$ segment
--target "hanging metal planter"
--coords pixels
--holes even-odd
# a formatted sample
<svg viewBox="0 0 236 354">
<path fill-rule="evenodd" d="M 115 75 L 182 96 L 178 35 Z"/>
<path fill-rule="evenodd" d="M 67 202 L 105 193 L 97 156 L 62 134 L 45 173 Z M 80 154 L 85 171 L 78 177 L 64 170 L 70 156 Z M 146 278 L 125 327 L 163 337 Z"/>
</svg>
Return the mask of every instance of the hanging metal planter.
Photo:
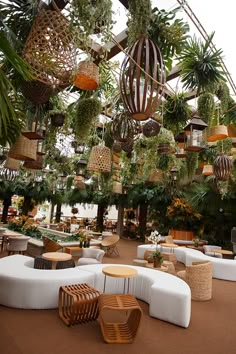
<svg viewBox="0 0 236 354">
<path fill-rule="evenodd" d="M 215 175 L 217 179 L 222 181 L 227 180 L 230 175 L 232 168 L 232 160 L 227 155 L 222 154 L 218 156 L 217 156 L 213 164 L 213 170 Z"/>
<path fill-rule="evenodd" d="M 133 119 L 140 121 L 148 119 L 157 109 L 161 101 L 161 98 L 164 92 L 163 87 L 165 80 L 164 68 L 161 54 L 157 46 L 148 38 L 142 37 L 128 50 L 128 54 L 125 58 L 121 66 L 120 85 L 121 96 L 125 106 Z"/>
<path fill-rule="evenodd" d="M 116 140 L 121 142 L 125 142 L 133 138 L 134 134 L 135 127 L 134 126 L 134 122 L 126 112 L 122 112 L 124 113 L 117 114 L 114 118 L 112 122 L 110 130 L 111 132 L 112 137 Z"/>
</svg>

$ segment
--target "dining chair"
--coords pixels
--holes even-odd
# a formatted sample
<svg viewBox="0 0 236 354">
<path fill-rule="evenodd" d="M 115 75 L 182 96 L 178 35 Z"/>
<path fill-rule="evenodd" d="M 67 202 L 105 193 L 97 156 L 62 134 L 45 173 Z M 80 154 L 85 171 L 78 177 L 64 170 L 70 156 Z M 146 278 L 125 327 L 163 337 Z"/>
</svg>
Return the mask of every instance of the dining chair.
<svg viewBox="0 0 236 354">
<path fill-rule="evenodd" d="M 7 247 L 8 255 L 15 254 L 15 253 L 24 254 L 27 249 L 28 243 L 28 242 L 30 238 L 29 236 L 17 236 L 13 237 L 9 237 L 8 239 L 8 243 Z"/>
</svg>

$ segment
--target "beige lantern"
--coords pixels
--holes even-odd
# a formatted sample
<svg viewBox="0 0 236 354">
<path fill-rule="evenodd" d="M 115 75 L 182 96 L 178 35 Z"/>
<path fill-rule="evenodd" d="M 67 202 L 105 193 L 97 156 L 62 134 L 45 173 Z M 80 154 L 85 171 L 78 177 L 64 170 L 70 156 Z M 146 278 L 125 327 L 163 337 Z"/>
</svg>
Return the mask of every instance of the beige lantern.
<svg viewBox="0 0 236 354">
<path fill-rule="evenodd" d="M 100 145 L 99 145 L 92 147 L 87 168 L 89 171 L 96 172 L 111 172 L 111 151 L 108 147 Z"/>
</svg>

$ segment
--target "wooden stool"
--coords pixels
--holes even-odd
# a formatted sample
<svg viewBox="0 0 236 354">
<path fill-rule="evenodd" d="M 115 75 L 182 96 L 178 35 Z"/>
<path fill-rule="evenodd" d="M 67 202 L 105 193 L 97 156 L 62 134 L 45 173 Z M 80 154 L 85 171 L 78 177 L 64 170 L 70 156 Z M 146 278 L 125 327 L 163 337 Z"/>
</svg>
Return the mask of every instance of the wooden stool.
<svg viewBox="0 0 236 354">
<path fill-rule="evenodd" d="M 168 273 L 173 274 L 175 275 L 176 273 L 174 263 L 169 261 L 163 261 L 163 265 L 167 266 L 168 270 L 167 271 Z"/>
<path fill-rule="evenodd" d="M 71 285 L 65 286 L 61 286 L 59 290 L 59 305 L 58 303 L 59 311 L 59 316 L 63 321 L 66 325 L 70 326 L 79 323 L 84 323 L 93 320 L 97 319 L 98 315 L 98 299 L 100 292 L 89 285 L 85 283 L 83 284 Z"/>
<path fill-rule="evenodd" d="M 146 267 L 146 266 L 148 262 L 147 260 L 141 259 L 133 259 L 133 265 L 139 266 Z"/>
<path fill-rule="evenodd" d="M 98 302 L 100 314 L 99 318 L 100 322 L 101 331 L 105 342 L 110 343 L 132 343 L 136 335 L 137 331 L 139 327 L 142 314 L 142 311 L 135 297 L 129 294 L 125 295 L 116 295 L 102 294 L 99 298 Z"/>
</svg>

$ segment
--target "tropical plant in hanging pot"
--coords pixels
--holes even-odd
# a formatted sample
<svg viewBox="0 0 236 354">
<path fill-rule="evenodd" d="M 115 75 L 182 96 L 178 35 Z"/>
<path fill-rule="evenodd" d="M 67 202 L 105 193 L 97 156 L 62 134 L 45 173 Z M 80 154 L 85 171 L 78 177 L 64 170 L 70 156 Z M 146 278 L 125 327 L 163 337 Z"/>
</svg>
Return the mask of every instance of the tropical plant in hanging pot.
<svg viewBox="0 0 236 354">
<path fill-rule="evenodd" d="M 211 47 L 214 33 L 209 36 L 208 40 L 204 43 L 200 40 L 195 37 L 190 39 L 179 57 L 179 66 L 181 70 L 181 79 L 183 83 L 183 87 L 187 89 L 195 90 L 199 93 L 204 91 L 214 92 L 216 86 L 221 80 L 225 80 L 223 72 L 221 68 L 221 61 L 222 49 L 218 50 L 212 51 Z"/>
<path fill-rule="evenodd" d="M 91 128 L 95 125 L 96 121 L 96 119 L 99 115 L 101 113 L 102 107 L 100 101 L 96 98 L 85 98 L 79 100 L 76 106 L 74 114 L 75 132 L 76 137 L 82 141 L 86 140 L 89 134 Z"/>
<path fill-rule="evenodd" d="M 49 111 L 49 114 L 51 121 L 52 126 L 56 127 L 60 127 L 63 126 L 65 119 L 66 114 L 65 111 L 59 110 L 53 110 Z"/>
</svg>

